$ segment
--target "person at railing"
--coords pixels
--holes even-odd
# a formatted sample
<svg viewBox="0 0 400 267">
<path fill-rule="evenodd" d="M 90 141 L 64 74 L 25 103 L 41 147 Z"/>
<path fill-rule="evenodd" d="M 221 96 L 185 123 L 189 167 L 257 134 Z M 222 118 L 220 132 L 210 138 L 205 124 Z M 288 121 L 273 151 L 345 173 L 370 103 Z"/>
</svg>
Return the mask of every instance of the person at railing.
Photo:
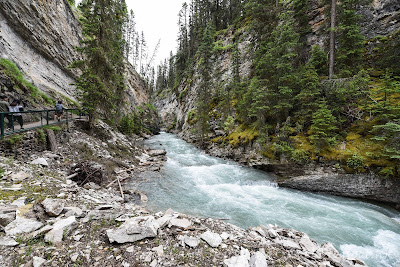
<svg viewBox="0 0 400 267">
<path fill-rule="evenodd" d="M 55 106 L 55 115 L 54 120 L 56 120 L 60 121 L 63 114 L 64 108 L 62 104 L 62 101 L 58 101 Z"/>
<path fill-rule="evenodd" d="M 14 122 L 15 121 L 19 121 L 18 122 L 20 125 L 20 129 L 24 129 L 23 126 L 23 118 L 21 113 L 18 112 L 23 111 L 23 107 L 20 105 L 20 101 L 19 100 L 15 100 L 10 104 L 9 109 L 9 111 L 14 113 L 12 114 Z"/>
<path fill-rule="evenodd" d="M 9 108 L 8 97 L 4 95 L 3 94 L 0 98 L 0 112 L 9 112 Z M 8 129 L 6 130 L 10 130 L 12 126 L 12 115 L 8 114 L 6 114 L 5 117 L 8 121 Z"/>
</svg>

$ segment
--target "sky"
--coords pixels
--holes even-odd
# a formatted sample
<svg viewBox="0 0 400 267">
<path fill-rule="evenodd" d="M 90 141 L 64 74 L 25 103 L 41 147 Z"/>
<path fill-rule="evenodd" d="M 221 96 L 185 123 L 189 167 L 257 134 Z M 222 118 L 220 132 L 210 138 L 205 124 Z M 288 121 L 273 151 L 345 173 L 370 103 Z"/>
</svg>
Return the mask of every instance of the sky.
<svg viewBox="0 0 400 267">
<path fill-rule="evenodd" d="M 176 53 L 178 28 L 178 14 L 184 2 L 190 2 L 183 0 L 126 0 L 129 10 L 133 9 L 136 19 L 136 30 L 144 32 L 145 38 L 148 44 L 150 57 L 152 55 L 159 39 L 161 39 L 156 59 L 153 65 L 157 65 L 164 59 L 169 57 L 170 51 Z"/>
</svg>

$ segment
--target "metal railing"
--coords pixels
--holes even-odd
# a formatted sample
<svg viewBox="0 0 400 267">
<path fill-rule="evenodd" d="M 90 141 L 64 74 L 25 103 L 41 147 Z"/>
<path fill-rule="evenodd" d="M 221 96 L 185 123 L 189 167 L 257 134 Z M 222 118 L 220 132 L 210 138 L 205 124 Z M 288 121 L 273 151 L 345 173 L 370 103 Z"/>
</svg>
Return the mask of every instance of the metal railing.
<svg viewBox="0 0 400 267">
<path fill-rule="evenodd" d="M 68 122 L 74 120 L 79 120 L 87 116 L 79 109 L 63 109 L 63 113 L 60 121 L 54 119 L 56 111 L 54 108 L 50 110 L 33 110 L 14 112 L 0 112 L 0 138 L 17 133 L 28 131 L 34 129 L 40 128 L 51 125 L 55 125 L 65 123 L 68 125 Z M 37 121 L 24 122 L 24 128 L 19 127 L 17 130 L 14 125 L 16 121 L 18 125 L 18 120 L 14 119 L 16 113 L 19 114 L 32 114 L 34 118 L 36 115 Z M 5 121 L 6 118 L 11 121 L 11 128 L 9 128 Z"/>
</svg>

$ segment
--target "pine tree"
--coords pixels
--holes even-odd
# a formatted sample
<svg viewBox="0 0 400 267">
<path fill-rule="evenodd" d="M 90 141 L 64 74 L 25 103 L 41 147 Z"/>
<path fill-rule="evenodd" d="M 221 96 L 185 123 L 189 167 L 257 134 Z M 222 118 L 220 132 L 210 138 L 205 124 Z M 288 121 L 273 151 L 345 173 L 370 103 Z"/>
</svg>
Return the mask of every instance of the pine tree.
<svg viewBox="0 0 400 267">
<path fill-rule="evenodd" d="M 212 50 L 214 38 L 213 38 L 215 29 L 214 31 L 211 24 L 209 24 L 204 31 L 203 38 L 199 51 L 199 62 L 200 84 L 197 93 L 198 102 L 197 106 L 198 114 L 198 122 L 200 137 L 202 145 L 204 145 L 206 140 L 205 139 L 208 132 L 208 125 L 210 105 L 211 83 L 211 62 Z"/>
<path fill-rule="evenodd" d="M 321 100 L 318 108 L 314 114 L 312 119 L 311 132 L 311 139 L 316 147 L 319 151 L 328 146 L 334 141 L 336 130 L 338 129 L 336 125 L 337 120 L 332 114 L 329 108 L 328 108 L 326 100 Z"/>
<path fill-rule="evenodd" d="M 342 76 L 347 77 L 354 75 L 361 69 L 363 60 L 364 46 L 365 39 L 360 30 L 360 26 L 358 24 L 360 17 L 356 12 L 356 6 L 359 0 L 343 0 L 341 2 L 338 14 L 338 34 L 337 39 L 338 43 L 337 52 L 337 65 L 338 71 Z"/>
<path fill-rule="evenodd" d="M 299 35 L 294 30 L 293 11 L 284 11 L 279 17 L 280 22 L 271 34 L 270 41 L 262 45 L 256 55 L 256 74 L 261 81 L 265 83 L 268 92 L 264 93 L 265 98 L 263 102 L 265 103 L 269 102 L 273 105 L 267 115 L 276 122 L 286 120 L 293 105 L 293 90 L 296 86 L 298 78 L 296 71 L 293 65 L 296 57 L 296 48 L 298 44 Z"/>
<path fill-rule="evenodd" d="M 82 73 L 78 79 L 76 84 L 77 88 L 80 93 L 79 98 L 89 114 L 89 120 L 91 127 L 97 117 L 101 116 L 110 121 L 117 121 L 122 103 L 122 94 L 125 90 L 124 79 L 124 50 L 123 27 L 127 12 L 125 1 L 121 0 L 84 0 L 79 6 L 82 12 L 81 22 L 83 27 L 84 40 L 81 47 L 76 49 L 84 54 L 85 58 L 84 60 L 74 62 L 72 67 L 79 69 Z M 116 108 L 116 103 L 119 103 L 119 109 Z"/>
<path fill-rule="evenodd" d="M 307 128 L 310 126 L 312 118 L 314 113 L 318 107 L 318 103 L 317 101 L 320 97 L 319 78 L 317 73 L 312 63 L 310 62 L 302 68 L 301 76 L 299 84 L 301 89 L 299 93 L 295 97 L 295 106 L 297 121 Z"/>
</svg>

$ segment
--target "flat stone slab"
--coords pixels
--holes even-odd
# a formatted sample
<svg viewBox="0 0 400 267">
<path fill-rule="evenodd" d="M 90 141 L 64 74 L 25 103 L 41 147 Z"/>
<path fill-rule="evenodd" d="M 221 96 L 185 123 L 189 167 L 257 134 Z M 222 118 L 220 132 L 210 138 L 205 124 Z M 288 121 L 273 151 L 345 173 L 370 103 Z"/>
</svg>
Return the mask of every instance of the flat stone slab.
<svg viewBox="0 0 400 267">
<path fill-rule="evenodd" d="M 110 243 L 116 242 L 121 244 L 124 243 L 133 242 L 147 238 L 157 236 L 157 232 L 159 228 L 159 226 L 153 216 L 149 216 L 145 217 L 140 217 L 129 219 L 118 228 L 116 229 L 110 229 L 106 231 Z"/>
<path fill-rule="evenodd" d="M 53 225 L 53 229 L 48 232 L 45 236 L 45 241 L 54 243 L 54 244 L 62 242 L 63 237 L 64 233 L 68 233 L 72 231 L 77 225 L 77 222 L 75 216 L 72 216 L 65 219 L 58 221 Z"/>
<path fill-rule="evenodd" d="M 11 178 L 12 181 L 16 182 L 20 182 L 28 178 L 29 178 L 29 174 L 26 173 L 21 171 L 22 172 L 14 173 L 16 174 L 11 174 L 10 178 Z"/>
<path fill-rule="evenodd" d="M 193 224 L 187 219 L 180 219 L 174 218 L 170 220 L 168 227 L 176 227 L 180 228 L 185 229 L 191 226 Z"/>
<path fill-rule="evenodd" d="M 6 235 L 13 236 L 15 236 L 21 234 L 25 234 L 30 233 L 42 227 L 44 225 L 40 222 L 35 220 L 29 219 L 27 219 L 23 217 L 17 217 L 17 219 L 8 224 L 5 228 Z"/>
<path fill-rule="evenodd" d="M 319 249 L 319 247 L 306 235 L 302 237 L 299 242 L 300 246 L 305 250 L 311 253 L 313 253 Z"/>
<path fill-rule="evenodd" d="M 36 159 L 32 161 L 31 162 L 30 164 L 34 165 L 49 166 L 49 165 L 46 159 L 44 158 L 40 158 Z"/>
<path fill-rule="evenodd" d="M 6 246 L 13 247 L 18 245 L 19 243 L 15 241 L 16 240 L 8 236 L 2 236 L 4 237 L 0 237 L 0 246 Z"/>
<path fill-rule="evenodd" d="M 210 232 L 212 231 L 208 231 L 204 233 L 199 237 L 202 239 L 206 242 L 212 247 L 216 248 L 217 247 L 222 243 L 222 239 L 220 235 L 216 233 Z"/>
</svg>

